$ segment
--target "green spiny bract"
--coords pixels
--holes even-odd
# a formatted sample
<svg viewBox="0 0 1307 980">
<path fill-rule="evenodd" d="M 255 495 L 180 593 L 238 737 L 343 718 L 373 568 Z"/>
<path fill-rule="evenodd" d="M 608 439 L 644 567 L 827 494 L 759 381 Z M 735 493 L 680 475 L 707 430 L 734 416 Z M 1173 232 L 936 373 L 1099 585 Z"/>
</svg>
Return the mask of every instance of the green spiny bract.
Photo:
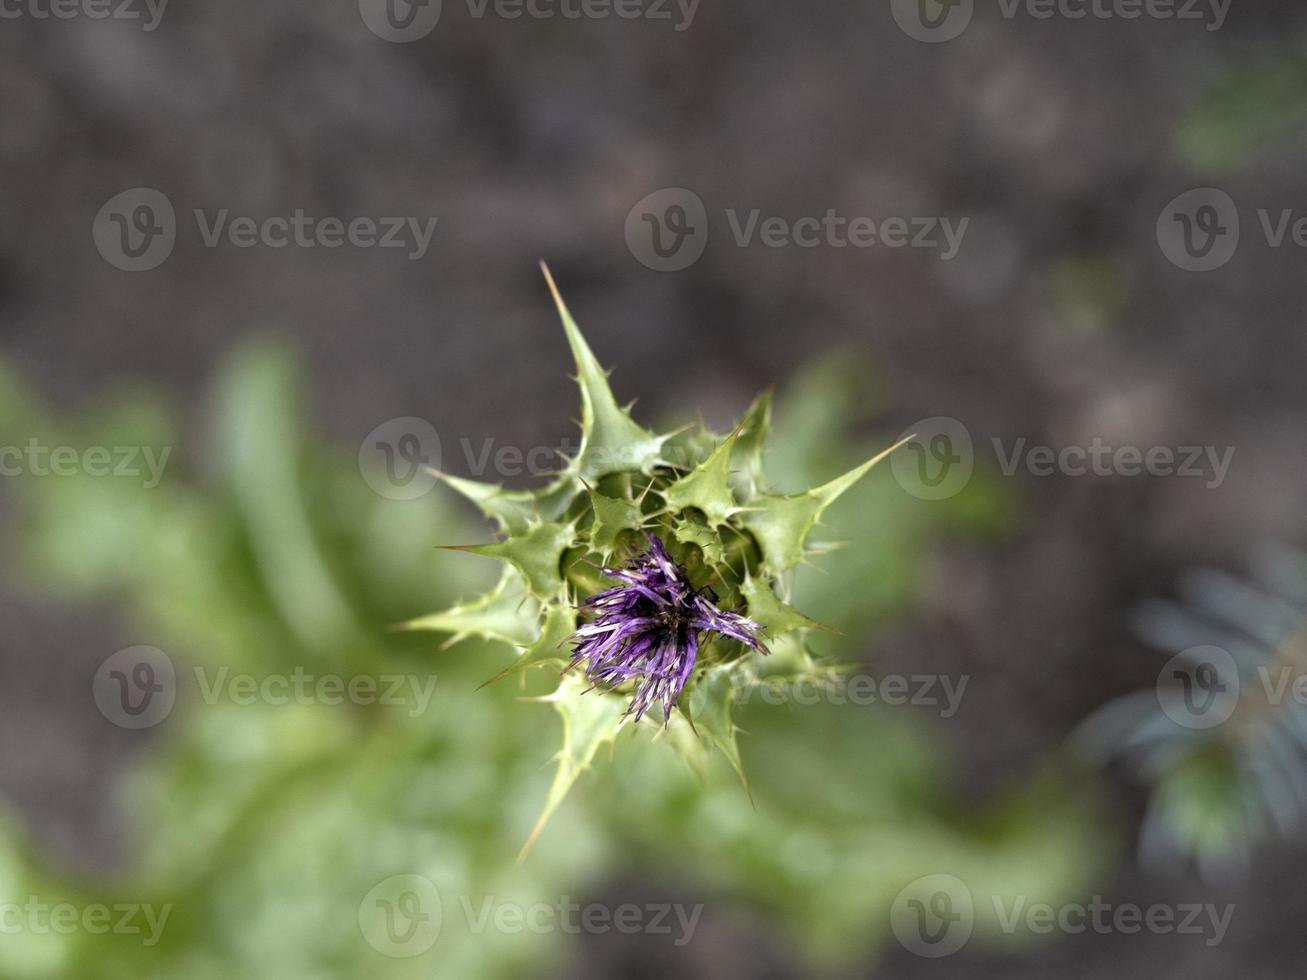
<svg viewBox="0 0 1307 980">
<path fill-rule="evenodd" d="M 537 490 L 513 490 L 442 474 L 441 478 L 497 523 L 500 534 L 496 542 L 458 548 L 505 563 L 499 583 L 483 597 L 404 624 L 409 629 L 450 633 L 450 644 L 471 636 L 501 642 L 517 650 L 517 658 L 494 679 L 540 667 L 562 672 L 570 660 L 566 644 L 578 626 L 578 604 L 614 585 L 603 570 L 648 547 L 648 533 L 660 540 L 695 589 L 710 591 L 720 608 L 746 616 L 759 626 L 772 655 L 764 658 L 740 641 L 705 634 L 694 669 L 675 705 L 687 725 L 654 707 L 674 746 L 701 768 L 710 747 L 720 749 L 743 781 L 744 776 L 732 714 L 734 703 L 754 685 L 829 680 L 835 669 L 817 661 L 805 645 L 805 633 L 819 625 L 788 605 L 790 573 L 807 558 L 807 541 L 828 507 L 895 447 L 824 485 L 792 496 L 768 492 L 763 475 L 763 456 L 770 425 L 771 393 L 760 395 L 731 433 L 718 436 L 702 426 L 659 436 L 639 425 L 613 395 L 605 372 L 586 343 L 546 268 L 545 276 L 556 303 L 575 362 L 582 403 L 580 448 L 552 482 Z M 587 682 L 568 672 L 548 698 L 564 719 L 564 736 L 556 777 L 531 843 L 601 746 L 616 740 L 630 692 L 600 688 L 586 695 Z"/>
</svg>

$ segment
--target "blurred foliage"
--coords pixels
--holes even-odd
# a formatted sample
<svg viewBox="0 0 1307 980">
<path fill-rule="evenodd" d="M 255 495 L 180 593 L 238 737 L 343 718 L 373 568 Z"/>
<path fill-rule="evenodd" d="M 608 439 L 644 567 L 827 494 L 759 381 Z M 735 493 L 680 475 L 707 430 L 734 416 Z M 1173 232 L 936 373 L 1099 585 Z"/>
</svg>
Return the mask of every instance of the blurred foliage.
<svg viewBox="0 0 1307 980">
<path fill-rule="evenodd" d="M 1205 91 L 1182 119 L 1175 140 L 1176 151 L 1182 162 L 1198 172 L 1219 175 L 1235 170 L 1273 138 L 1307 123 L 1307 57 L 1295 56 L 1250 64 L 1232 70 Z"/>
<path fill-rule="evenodd" d="M 649 726 L 621 734 L 636 743 L 619 767 L 601 757 L 524 863 L 514 861 L 549 784 L 548 753 L 558 722 L 547 709 L 518 699 L 538 692 L 527 677 L 476 688 L 512 660 L 503 650 L 473 638 L 448 651 L 388 626 L 486 587 L 484 564 L 431 547 L 477 534 L 469 509 L 441 490 L 413 502 L 388 501 L 368 489 L 352 456 L 325 448 L 307 432 L 293 360 L 277 346 L 257 342 L 238 351 L 217 381 L 208 439 L 182 438 L 166 405 L 132 388 L 68 420 L 54 420 L 10 372 L 0 371 L 3 440 L 18 445 L 34 434 L 49 444 L 183 446 L 159 486 L 88 476 L 11 479 L 14 545 L 28 581 L 71 600 L 109 595 L 138 629 L 182 664 L 265 675 L 304 669 L 317 673 L 439 675 L 430 707 L 203 704 L 185 682 L 149 759 L 126 785 L 123 804 L 136 831 L 134 872 L 110 881 L 79 882 L 40 868 L 15 827 L 0 842 L 0 901 L 146 902 L 173 907 L 159 944 L 146 947 L 139 936 L 15 933 L 0 941 L 0 976 L 18 978 L 452 977 L 462 980 L 553 974 L 569 949 L 560 933 L 479 934 L 461 908 L 486 898 L 522 906 L 597 893 L 614 876 L 635 869 L 693 895 L 747 908 L 815 964 L 837 965 L 885 942 L 890 901 L 910 879 L 943 870 L 962 877 L 978 896 L 1019 894 L 1046 900 L 1082 894 L 1107 851 L 1092 800 L 1067 777 L 1041 778 L 967 822 L 952 801 L 945 746 L 904 712 L 869 707 L 745 707 L 743 750 L 753 774 L 752 801 L 719 758 L 703 773 L 651 745 Z M 807 610 L 843 630 L 836 654 L 857 661 L 868 629 L 906 609 L 921 579 L 932 535 L 993 532 L 1008 519 L 996 482 L 979 478 L 952 502 L 930 505 L 907 496 L 884 470 L 846 495 L 828 522 L 859 546 L 825 555 L 827 574 L 803 573 L 797 586 Z M 803 373 L 778 401 L 779 452 L 768 462 L 777 485 L 804 484 L 862 457 L 851 431 L 864 425 L 865 382 L 847 368 L 826 363 Z M 359 905 L 378 882 L 398 873 L 423 875 L 439 886 L 444 912 L 440 938 L 429 951 L 408 959 L 385 958 L 364 940 Z"/>
<path fill-rule="evenodd" d="M 1063 259 L 1053 269 L 1051 285 L 1053 304 L 1060 318 L 1065 324 L 1079 333 L 1092 334 L 1101 332 L 1111 327 L 1125 311 L 1130 299 L 1130 289 L 1121 266 L 1111 257 L 1096 255 L 1081 255 Z"/>
<path fill-rule="evenodd" d="M 1209 568 L 1186 573 L 1178 585 L 1179 601 L 1155 600 L 1142 606 L 1137 617 L 1137 632 L 1154 647 L 1174 655 L 1162 669 L 1157 688 L 1128 695 L 1106 705 L 1082 725 L 1077 739 L 1091 757 L 1123 759 L 1150 788 L 1150 804 L 1140 835 L 1141 858 L 1161 870 L 1191 861 L 1209 878 L 1231 878 L 1246 872 L 1255 846 L 1274 833 L 1296 838 L 1307 821 L 1307 704 L 1300 695 L 1307 668 L 1307 555 L 1282 546 L 1265 546 L 1254 556 L 1250 580 Z"/>
</svg>

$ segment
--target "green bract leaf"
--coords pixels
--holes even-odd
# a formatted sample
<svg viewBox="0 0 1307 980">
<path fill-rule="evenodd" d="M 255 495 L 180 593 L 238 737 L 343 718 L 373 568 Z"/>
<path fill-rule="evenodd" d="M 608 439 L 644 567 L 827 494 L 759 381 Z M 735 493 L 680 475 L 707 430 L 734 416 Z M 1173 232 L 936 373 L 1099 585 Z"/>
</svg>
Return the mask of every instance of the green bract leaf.
<svg viewBox="0 0 1307 980">
<path fill-rule="evenodd" d="M 575 525 L 537 522 L 525 532 L 491 544 L 470 546 L 459 546 L 452 549 L 468 552 L 510 563 L 521 573 L 531 593 L 543 601 L 548 601 L 559 595 L 562 587 L 561 563 L 563 554 L 575 541 Z"/>
<path fill-rule="evenodd" d="M 766 570 L 777 575 L 796 566 L 804 559 L 804 544 L 816 524 L 825 505 L 810 493 L 799 495 L 786 497 L 766 495 L 753 499 L 749 505 L 755 509 L 743 515 L 742 522 L 754 535 L 763 553 Z"/>
<path fill-rule="evenodd" d="M 732 711 L 737 695 L 737 686 L 730 667 L 718 667 L 702 673 L 691 690 L 687 690 L 678 706 L 701 738 L 723 753 L 747 790 L 748 786 L 737 738 L 739 730 L 732 719 Z"/>
<path fill-rule="evenodd" d="M 748 663 L 750 674 L 755 678 L 765 682 L 817 681 L 839 675 L 843 669 L 839 665 L 819 663 L 808 648 L 801 633 L 790 631 L 768 642 L 771 653 L 768 657 L 752 660 Z"/>
<path fill-rule="evenodd" d="M 536 515 L 539 519 L 549 521 L 563 519 L 583 486 L 573 473 L 563 473 L 553 482 L 532 492 Z"/>
<path fill-rule="evenodd" d="M 714 527 L 723 525 L 728 518 L 739 510 L 729 484 L 729 467 L 732 450 L 739 433 L 738 429 L 720 443 L 706 460 L 689 473 L 671 484 L 662 492 L 669 509 L 676 511 L 694 508 L 700 511 Z"/>
<path fill-rule="evenodd" d="M 537 514 L 537 495 L 529 491 L 510 491 L 497 484 L 486 483 L 457 477 L 433 470 L 434 474 L 463 496 L 474 503 L 486 516 L 495 520 L 503 531 L 510 534 L 523 533 Z"/>
<path fill-rule="evenodd" d="M 679 470 L 693 469 L 709 457 L 716 448 L 721 438 L 719 434 L 713 432 L 700 420 L 698 424 L 685 426 L 670 434 L 664 448 L 663 455 L 668 464 Z"/>
<path fill-rule="evenodd" d="M 731 456 L 737 472 L 733 474 L 738 491 L 746 498 L 762 493 L 764 486 L 764 460 L 765 444 L 771 428 L 772 394 L 770 390 L 759 395 L 741 420 Z"/>
<path fill-rule="evenodd" d="M 593 552 L 608 559 L 616 552 L 619 536 L 623 531 L 640 529 L 645 524 L 639 503 L 633 500 L 610 497 L 590 489 L 589 494 L 594 513 L 594 521 L 590 531 L 589 547 Z"/>
<path fill-rule="evenodd" d="M 527 855 L 582 772 L 588 769 L 601 746 L 614 743 L 619 731 L 618 723 L 625 709 L 624 700 L 598 691 L 585 692 L 585 681 L 573 675 L 565 676 L 555 692 L 542 700 L 552 703 L 563 720 L 563 745 L 556 758 L 558 767 L 542 811 L 530 836 L 522 849 L 519 859 Z"/>
<path fill-rule="evenodd" d="M 571 461 L 570 472 L 593 484 L 607 474 L 629 471 L 649 472 L 659 462 L 662 447 L 668 437 L 655 435 L 638 425 L 618 403 L 610 388 L 607 375 L 590 349 L 564 302 L 547 267 L 541 265 L 561 317 L 575 361 L 582 402 L 582 436 L 578 456 Z"/>
<path fill-rule="evenodd" d="M 492 590 L 479 598 L 444 611 L 425 616 L 400 625 L 399 629 L 414 631 L 432 631 L 452 634 L 450 645 L 470 636 L 521 646 L 531 644 L 538 634 L 539 605 L 528 593 L 521 574 L 509 567 Z"/>
<path fill-rule="evenodd" d="M 725 555 L 722 540 L 718 533 L 705 525 L 693 520 L 684 520 L 676 523 L 672 529 L 672 535 L 679 542 L 696 546 L 702 552 L 704 564 L 711 566 L 721 565 L 724 561 Z"/>
<path fill-rule="evenodd" d="M 804 546 L 809 535 L 826 509 L 877 464 L 905 443 L 907 438 L 890 447 L 868 461 L 828 483 L 797 495 L 783 496 L 764 494 L 750 500 L 749 505 L 741 517 L 742 522 L 754 535 L 763 552 L 765 569 L 772 574 L 782 573 L 798 565 L 804 558 Z"/>
<path fill-rule="evenodd" d="M 746 576 L 740 590 L 747 601 L 747 615 L 762 626 L 769 641 L 786 633 L 805 628 L 821 628 L 819 624 L 791 607 L 779 598 L 770 584 L 763 579 Z"/>
<path fill-rule="evenodd" d="M 561 601 L 547 607 L 544 622 L 536 641 L 524 649 L 513 663 L 488 683 L 537 667 L 548 666 L 563 667 L 569 659 L 562 645 L 576 629 L 576 610 L 568 603 Z"/>
</svg>

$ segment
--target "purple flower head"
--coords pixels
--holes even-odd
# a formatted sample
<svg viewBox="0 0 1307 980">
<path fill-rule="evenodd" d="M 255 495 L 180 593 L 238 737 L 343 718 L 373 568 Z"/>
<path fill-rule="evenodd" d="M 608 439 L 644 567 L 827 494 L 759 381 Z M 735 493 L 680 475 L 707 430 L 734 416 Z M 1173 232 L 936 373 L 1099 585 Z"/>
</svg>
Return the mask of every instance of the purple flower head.
<svg viewBox="0 0 1307 980">
<path fill-rule="evenodd" d="M 575 645 L 569 670 L 585 663 L 588 679 L 613 688 L 633 680 L 636 684 L 635 695 L 626 713 L 638 721 L 653 703 L 660 702 L 667 719 L 694 668 L 703 634 L 712 633 L 739 641 L 764 655 L 770 652 L 758 638 L 759 624 L 739 614 L 719 609 L 711 590 L 694 590 L 685 571 L 670 558 L 661 540 L 647 531 L 650 549 L 627 562 L 622 568 L 602 568 L 603 573 L 623 584 L 587 598 L 581 606 L 594 614 L 594 619 L 571 635 Z"/>
</svg>

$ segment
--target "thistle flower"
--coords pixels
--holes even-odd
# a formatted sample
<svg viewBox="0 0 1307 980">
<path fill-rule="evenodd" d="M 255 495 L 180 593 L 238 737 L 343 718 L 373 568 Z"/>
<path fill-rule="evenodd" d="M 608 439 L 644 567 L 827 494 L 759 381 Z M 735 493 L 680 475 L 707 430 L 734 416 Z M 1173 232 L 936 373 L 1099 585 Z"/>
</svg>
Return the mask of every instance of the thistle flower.
<svg viewBox="0 0 1307 980">
<path fill-rule="evenodd" d="M 447 632 L 452 643 L 470 637 L 512 646 L 519 655 L 498 677 L 542 667 L 564 668 L 562 682 L 547 699 L 563 717 L 563 739 L 555 780 L 528 847 L 602 745 L 614 743 L 622 720 L 660 706 L 675 749 L 701 767 L 710 748 L 720 751 L 744 780 L 732 711 L 741 695 L 764 682 L 759 663 L 767 653 L 767 681 L 803 681 L 830 676 L 803 641 L 816 624 L 788 604 L 792 571 L 815 552 L 807 541 L 829 506 L 896 446 L 829 482 L 794 495 L 767 490 L 762 459 L 770 428 L 771 394 L 760 395 L 730 435 L 718 436 L 704 427 L 658 435 L 637 423 L 615 397 L 603 370 L 545 270 L 574 359 L 581 398 L 580 448 L 552 482 L 536 490 L 515 490 L 442 474 L 436 474 L 498 524 L 500 540 L 460 549 L 505 563 L 499 584 L 483 597 L 405 624 L 408 629 Z M 646 540 L 649 548 L 623 566 L 613 557 L 635 551 Z M 671 724 L 674 707 L 696 739 Z M 575 644 L 570 666 L 560 649 L 570 638 Z M 587 698 L 583 672 L 601 693 Z M 620 584 L 614 587 L 591 572 L 595 567 Z M 578 628 L 577 609 L 595 617 Z"/>
<path fill-rule="evenodd" d="M 593 682 L 615 688 L 634 681 L 635 695 L 625 714 L 638 722 L 653 703 L 660 703 L 667 721 L 694 668 L 704 633 L 710 633 L 741 642 L 764 655 L 770 652 L 757 636 L 761 626 L 744 616 L 717 608 L 717 596 L 709 589 L 695 590 L 685 570 L 672 560 L 661 540 L 646 530 L 649 550 L 635 557 L 622 568 L 602 567 L 603 574 L 624 584 L 589 597 L 581 606 L 596 614 L 593 621 L 574 632 L 575 648 L 569 670 L 586 663 L 586 675 Z"/>
</svg>

